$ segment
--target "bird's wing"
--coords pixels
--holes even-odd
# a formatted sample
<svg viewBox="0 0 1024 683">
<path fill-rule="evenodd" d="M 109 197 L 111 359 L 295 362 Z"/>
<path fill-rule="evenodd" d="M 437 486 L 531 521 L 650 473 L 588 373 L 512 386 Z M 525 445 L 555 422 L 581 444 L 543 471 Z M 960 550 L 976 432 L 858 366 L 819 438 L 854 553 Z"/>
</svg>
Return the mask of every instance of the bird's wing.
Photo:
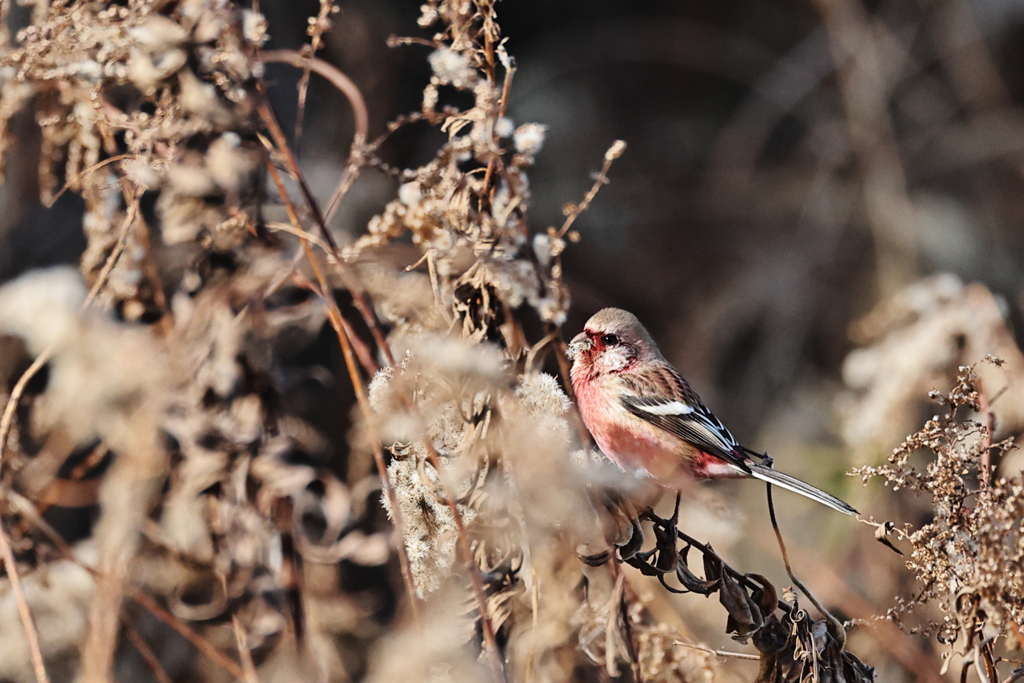
<svg viewBox="0 0 1024 683">
<path fill-rule="evenodd" d="M 680 397 L 658 397 L 624 394 L 620 400 L 630 413 L 654 425 L 671 433 L 702 451 L 716 456 L 750 474 L 749 461 L 743 454 L 743 449 L 718 418 L 698 400 L 686 400 L 681 392 Z M 693 394 L 686 385 L 687 393 Z"/>
</svg>

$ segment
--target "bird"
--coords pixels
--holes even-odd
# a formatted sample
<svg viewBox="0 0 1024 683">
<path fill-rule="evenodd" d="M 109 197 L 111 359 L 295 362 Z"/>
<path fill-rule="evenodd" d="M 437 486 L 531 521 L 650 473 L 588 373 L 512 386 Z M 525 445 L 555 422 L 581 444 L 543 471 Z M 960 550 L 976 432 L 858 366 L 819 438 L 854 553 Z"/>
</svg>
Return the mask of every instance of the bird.
<svg viewBox="0 0 1024 683">
<path fill-rule="evenodd" d="M 605 308 L 591 317 L 583 329 L 567 346 L 567 355 L 572 361 L 570 376 L 582 420 L 602 452 L 623 470 L 652 479 L 663 489 L 680 489 L 693 479 L 755 478 L 804 496 L 845 514 L 858 514 L 853 507 L 834 496 L 769 466 L 772 460 L 741 445 L 720 420 L 708 409 L 682 374 L 666 360 L 646 329 L 633 314 L 619 308 Z"/>
</svg>

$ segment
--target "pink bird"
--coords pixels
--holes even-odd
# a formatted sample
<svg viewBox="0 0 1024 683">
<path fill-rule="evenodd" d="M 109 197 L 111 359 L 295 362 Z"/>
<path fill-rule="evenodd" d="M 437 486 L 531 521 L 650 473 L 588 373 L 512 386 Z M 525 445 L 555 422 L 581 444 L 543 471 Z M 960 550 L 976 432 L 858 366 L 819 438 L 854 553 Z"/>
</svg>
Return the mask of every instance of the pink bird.
<svg viewBox="0 0 1024 683">
<path fill-rule="evenodd" d="M 646 474 L 665 488 L 679 489 L 692 478 L 755 478 L 800 494 L 846 514 L 855 514 L 856 510 L 841 500 L 806 483 L 753 460 L 758 454 L 742 446 L 704 404 L 679 371 L 666 361 L 647 331 L 635 316 L 621 309 L 606 308 L 594 315 L 569 345 L 568 353 L 573 362 L 571 377 L 582 419 L 604 454 L 626 471 Z"/>
</svg>

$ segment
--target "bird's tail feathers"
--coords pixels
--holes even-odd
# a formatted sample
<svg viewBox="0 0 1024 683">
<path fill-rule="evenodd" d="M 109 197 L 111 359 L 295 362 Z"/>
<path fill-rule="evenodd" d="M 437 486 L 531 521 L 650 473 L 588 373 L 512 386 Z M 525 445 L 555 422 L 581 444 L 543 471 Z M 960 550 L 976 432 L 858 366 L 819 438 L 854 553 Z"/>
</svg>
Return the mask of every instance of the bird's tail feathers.
<svg viewBox="0 0 1024 683">
<path fill-rule="evenodd" d="M 807 497 L 842 513 L 850 515 L 857 514 L 857 510 L 843 501 L 809 484 L 783 473 L 755 462 L 746 463 L 753 477 Z"/>
</svg>

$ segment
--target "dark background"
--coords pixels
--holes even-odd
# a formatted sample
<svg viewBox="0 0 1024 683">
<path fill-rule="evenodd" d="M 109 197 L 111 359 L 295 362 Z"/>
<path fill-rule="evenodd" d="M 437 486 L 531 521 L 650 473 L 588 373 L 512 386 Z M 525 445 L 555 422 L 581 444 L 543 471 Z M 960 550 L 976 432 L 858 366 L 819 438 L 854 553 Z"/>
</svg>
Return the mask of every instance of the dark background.
<svg viewBox="0 0 1024 683">
<path fill-rule="evenodd" d="M 807 376 L 833 378 L 850 347 L 846 326 L 877 303 L 920 276 L 943 271 L 986 283 L 1016 307 L 1021 286 L 1024 121 L 1018 108 L 1024 89 L 1024 2 L 832 2 L 542 2 L 499 2 L 499 23 L 518 66 L 508 115 L 518 124 L 533 121 L 548 125 L 548 137 L 531 176 L 531 221 L 537 230 L 562 223 L 561 205 L 580 200 L 613 139 L 630 143 L 593 206 L 576 224 L 583 241 L 569 249 L 565 260 L 575 304 L 566 330 L 570 337 L 600 306 L 617 305 L 634 311 L 736 432 L 750 437 Z M 372 138 L 394 117 L 419 108 L 420 93 L 429 76 L 426 46 L 385 47 L 388 35 L 430 36 L 415 24 L 420 2 L 343 2 L 322 56 L 344 69 L 368 97 Z M 890 142 L 904 182 L 893 194 L 913 208 L 916 220 L 885 224 L 867 215 L 864 177 L 874 146 L 859 154 L 849 132 L 858 106 L 844 101 L 832 51 L 843 30 L 823 26 L 824 9 L 847 6 L 888 52 L 880 55 L 885 78 L 873 93 L 884 105 L 881 147 Z M 315 78 L 300 148 L 311 175 L 328 191 L 351 138 L 351 120 L 344 99 Z M 364 176 L 341 213 L 338 230 L 354 235 L 394 192 L 394 183 L 370 172 Z M 305 18 L 318 9 L 316 2 L 262 3 L 270 23 L 271 47 L 297 47 L 304 38 Z M 431 159 L 441 134 L 423 125 L 411 127 L 390 139 L 380 156 L 397 168 Z M 281 87 L 278 108 L 290 131 L 295 111 L 291 69 L 271 67 Z"/>
</svg>

